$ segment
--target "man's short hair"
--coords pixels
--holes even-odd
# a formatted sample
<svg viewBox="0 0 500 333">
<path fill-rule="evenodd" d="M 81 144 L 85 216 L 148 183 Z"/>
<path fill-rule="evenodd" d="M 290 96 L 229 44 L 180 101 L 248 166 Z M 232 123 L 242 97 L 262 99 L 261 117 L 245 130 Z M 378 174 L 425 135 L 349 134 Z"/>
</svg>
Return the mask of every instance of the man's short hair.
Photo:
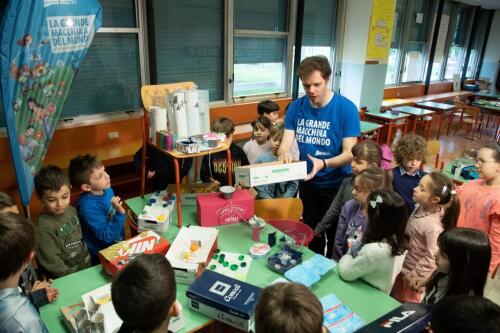
<svg viewBox="0 0 500 333">
<path fill-rule="evenodd" d="M 214 119 L 214 120 L 211 125 L 211 130 L 214 132 L 221 133 L 225 133 L 227 138 L 228 137 L 232 134 L 233 134 L 235 129 L 234 124 L 231 119 L 222 117 L 224 118 L 220 118 Z"/>
<path fill-rule="evenodd" d="M 301 80 L 312 74 L 314 71 L 319 71 L 324 80 L 329 80 L 332 72 L 330 64 L 328 60 L 325 56 L 312 56 L 306 58 L 302 60 L 298 68 L 297 73 Z"/>
<path fill-rule="evenodd" d="M 49 166 L 42 168 L 37 174 L 34 179 L 36 193 L 37 193 L 39 197 L 42 197 L 45 191 L 59 191 L 63 185 L 67 185 L 69 189 L 71 186 L 70 181 L 68 177 L 63 170 L 56 166 L 50 165 Z"/>
<path fill-rule="evenodd" d="M 323 313 L 322 305 L 316 297 L 309 289 L 302 285 L 294 283 L 278 283 L 265 288 L 262 292 L 256 307 L 255 318 L 255 333 L 272 333 L 276 332 L 299 333 L 322 333 Z"/>
<path fill-rule="evenodd" d="M 12 275 L 18 272 L 29 259 L 30 255 L 34 250 L 35 246 L 35 231 L 33 225 L 20 215 L 12 213 L 2 213 L 0 216 L 0 261 L 1 265 L 0 276 L 0 281 L 4 281 Z"/>
<path fill-rule="evenodd" d="M 452 295 L 442 299 L 434 305 L 432 311 L 431 328 L 434 333 L 454 333 L 458 332 L 477 333 L 496 333 L 500 332 L 500 306 L 489 300 L 480 296 L 458 295 Z"/>
<path fill-rule="evenodd" d="M 278 104 L 270 100 L 266 100 L 261 102 L 260 102 L 257 107 L 258 114 L 262 116 L 266 114 L 268 114 L 272 112 L 279 111 L 279 109 L 280 109 Z"/>
<path fill-rule="evenodd" d="M 117 314 L 128 328 L 146 332 L 151 331 L 159 327 L 168 316 L 170 309 L 176 298 L 176 286 L 173 268 L 165 257 L 159 254 L 143 254 L 134 259 L 121 271 L 116 274 L 113 280 L 111 289 L 112 295 L 112 301 Z"/>
<path fill-rule="evenodd" d="M 98 159 L 96 155 L 84 154 L 86 155 L 79 155 L 74 158 L 70 160 L 69 171 L 69 178 L 73 186 L 79 189 L 81 185 L 90 183 L 90 177 L 94 170 L 99 168 L 103 166 L 102 162 Z"/>
<path fill-rule="evenodd" d="M 4 209 L 9 208 L 15 205 L 15 204 L 11 197 L 7 194 L 3 192 L 0 192 L 0 211 Z"/>
<path fill-rule="evenodd" d="M 402 137 L 398 142 L 394 152 L 395 160 L 399 165 L 403 164 L 403 159 L 412 160 L 420 160 L 425 163 L 425 157 L 427 153 L 427 149 L 425 139 L 418 135 L 410 134 Z"/>
</svg>

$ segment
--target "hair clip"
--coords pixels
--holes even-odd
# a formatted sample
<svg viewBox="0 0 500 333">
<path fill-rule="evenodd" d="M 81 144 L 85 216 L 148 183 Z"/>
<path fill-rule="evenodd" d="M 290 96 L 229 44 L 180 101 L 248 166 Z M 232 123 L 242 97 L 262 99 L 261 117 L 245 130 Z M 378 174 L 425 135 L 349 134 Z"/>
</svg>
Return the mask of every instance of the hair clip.
<svg viewBox="0 0 500 333">
<path fill-rule="evenodd" d="M 442 190 L 441 195 L 444 195 L 446 192 L 448 188 L 446 185 L 444 185 Z"/>
<path fill-rule="evenodd" d="M 451 190 L 450 193 L 452 195 L 456 195 L 456 191 L 455 190 Z"/>
<path fill-rule="evenodd" d="M 383 203 L 382 197 L 379 195 L 378 194 L 375 200 L 370 200 L 370 205 L 372 208 L 376 208 L 377 204 L 379 203 Z"/>
</svg>

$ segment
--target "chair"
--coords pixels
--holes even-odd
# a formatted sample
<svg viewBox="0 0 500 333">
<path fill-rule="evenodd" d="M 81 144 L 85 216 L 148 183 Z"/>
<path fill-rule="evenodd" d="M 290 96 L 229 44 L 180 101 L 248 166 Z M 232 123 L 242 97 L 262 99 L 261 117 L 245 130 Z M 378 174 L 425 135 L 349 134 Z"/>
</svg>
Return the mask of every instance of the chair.
<svg viewBox="0 0 500 333">
<path fill-rule="evenodd" d="M 462 122 L 466 124 L 466 137 L 472 140 L 478 139 L 474 135 L 474 126 L 478 125 L 477 126 L 477 131 L 479 131 L 479 138 L 481 138 L 483 129 L 482 122 L 482 116 L 480 107 L 465 105 L 463 109 L 464 116 Z M 455 136 L 460 128 L 460 125 L 455 132 Z M 472 136 L 469 136 L 470 129 L 472 129 Z"/>
<path fill-rule="evenodd" d="M 254 207 L 255 214 L 265 220 L 272 219 L 283 219 L 299 221 L 302 217 L 303 208 L 302 201 L 298 198 L 278 198 L 276 199 L 267 199 L 255 200 Z"/>
<path fill-rule="evenodd" d="M 440 156 L 440 141 L 438 140 L 432 140 L 427 142 L 427 151 L 428 155 L 435 155 L 435 159 L 434 168 L 437 169 L 438 169 L 439 162 Z M 444 167 L 444 163 L 441 163 L 441 169 L 445 168 Z"/>
<path fill-rule="evenodd" d="M 453 122 L 455 117 L 459 117 L 459 123 L 456 131 L 455 132 L 462 126 L 464 118 L 471 117 L 463 111 L 466 109 L 464 108 L 468 105 L 459 99 L 455 99 L 454 101 L 454 105 L 456 106 L 457 111 L 453 112 L 449 115 L 449 122 L 447 131 L 447 135 L 449 135 L 449 131 Z"/>
</svg>

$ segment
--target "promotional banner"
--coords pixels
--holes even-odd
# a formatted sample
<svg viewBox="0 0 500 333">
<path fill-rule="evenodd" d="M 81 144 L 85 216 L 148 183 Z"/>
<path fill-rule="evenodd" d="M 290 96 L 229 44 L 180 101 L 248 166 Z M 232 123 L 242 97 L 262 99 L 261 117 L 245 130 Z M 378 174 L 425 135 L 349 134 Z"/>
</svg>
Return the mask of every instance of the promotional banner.
<svg viewBox="0 0 500 333">
<path fill-rule="evenodd" d="M 71 84 L 91 42 L 102 21 L 102 10 L 98 0 L 10 0 L 0 23 L 0 80 L 9 142 L 22 202 L 26 207 L 29 203 L 33 188 L 33 177 L 41 166 Z"/>
</svg>

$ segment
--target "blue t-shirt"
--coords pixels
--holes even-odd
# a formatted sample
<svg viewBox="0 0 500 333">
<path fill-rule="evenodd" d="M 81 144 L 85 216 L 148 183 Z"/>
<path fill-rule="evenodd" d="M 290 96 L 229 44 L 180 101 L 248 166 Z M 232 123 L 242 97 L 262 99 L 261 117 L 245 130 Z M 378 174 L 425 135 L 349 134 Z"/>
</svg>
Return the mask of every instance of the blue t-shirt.
<svg viewBox="0 0 500 333">
<path fill-rule="evenodd" d="M 359 114 L 356 106 L 349 99 L 337 94 L 335 94 L 327 105 L 321 108 L 313 108 L 307 95 L 295 100 L 288 109 L 285 120 L 285 129 L 294 130 L 300 153 L 300 160 L 307 160 L 307 169 L 309 173 L 312 168 L 312 163 L 307 157 L 308 154 L 319 159 L 328 159 L 337 156 L 342 153 L 342 140 L 347 137 L 358 137 L 360 134 L 360 125 Z M 317 173 L 313 179 L 308 182 L 316 186 L 324 188 L 338 187 L 345 176 L 351 173 L 350 163 L 343 167 L 339 168 L 326 168 Z"/>
</svg>

